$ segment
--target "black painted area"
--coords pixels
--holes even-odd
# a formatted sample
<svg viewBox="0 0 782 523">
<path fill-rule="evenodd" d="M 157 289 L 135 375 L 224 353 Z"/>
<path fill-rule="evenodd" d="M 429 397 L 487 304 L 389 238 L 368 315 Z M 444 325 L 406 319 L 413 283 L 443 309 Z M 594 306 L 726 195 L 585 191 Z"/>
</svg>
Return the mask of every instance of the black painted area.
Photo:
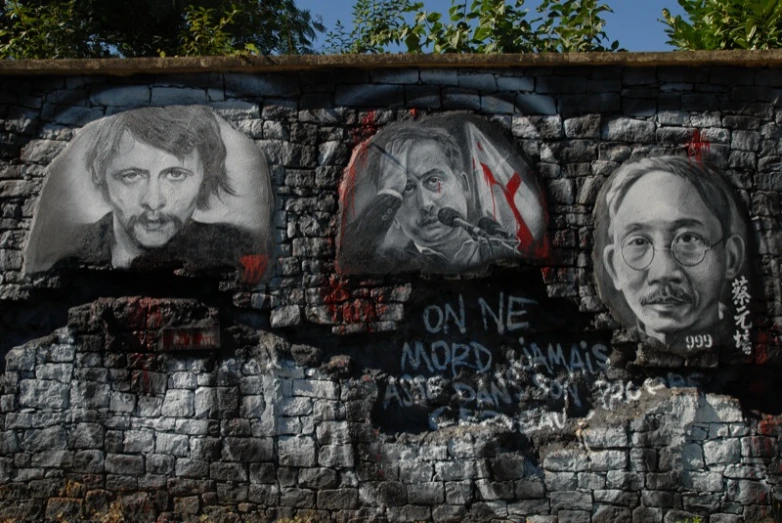
<svg viewBox="0 0 782 523">
<path fill-rule="evenodd" d="M 99 298 L 117 298 L 127 296 L 143 296 L 151 298 L 187 298 L 196 299 L 209 306 L 217 307 L 222 312 L 221 318 L 227 326 L 234 322 L 230 317 L 230 295 L 219 291 L 220 278 L 216 276 L 209 277 L 202 275 L 197 278 L 175 276 L 170 270 L 138 273 L 129 271 L 64 271 L 58 275 L 59 286 L 54 289 L 36 289 L 31 292 L 29 298 L 22 302 L 5 302 L 0 309 L 0 355 L 5 366 L 5 356 L 10 349 L 33 339 L 51 334 L 55 329 L 66 326 L 69 308 L 93 302 Z"/>
</svg>

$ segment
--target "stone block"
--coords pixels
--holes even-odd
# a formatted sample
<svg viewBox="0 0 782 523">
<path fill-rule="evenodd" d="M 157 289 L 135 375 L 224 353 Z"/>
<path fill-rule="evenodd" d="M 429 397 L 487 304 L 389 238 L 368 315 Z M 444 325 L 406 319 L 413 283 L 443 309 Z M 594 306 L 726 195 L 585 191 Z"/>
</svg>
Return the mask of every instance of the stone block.
<svg viewBox="0 0 782 523">
<path fill-rule="evenodd" d="M 534 93 L 518 93 L 515 103 L 518 110 L 521 114 L 542 115 L 557 115 L 558 113 L 555 99 L 550 96 Z"/>
<path fill-rule="evenodd" d="M 531 77 L 517 76 L 499 76 L 497 79 L 497 89 L 501 91 L 534 91 L 535 87 L 535 78 Z"/>
<path fill-rule="evenodd" d="M 280 505 L 285 507 L 310 508 L 315 507 L 315 493 L 311 490 L 295 488 L 281 488 Z"/>
<path fill-rule="evenodd" d="M 705 463 L 709 466 L 721 464 L 732 464 L 738 462 L 741 457 L 741 444 L 739 438 L 731 438 L 722 440 L 711 440 L 703 443 L 703 450 Z"/>
<path fill-rule="evenodd" d="M 51 427 L 44 429 L 34 429 L 25 431 L 20 445 L 23 450 L 30 452 L 41 452 L 51 450 L 56 450 L 65 449 L 67 444 L 66 430 L 61 427 Z"/>
<path fill-rule="evenodd" d="M 213 418 L 226 419 L 235 417 L 238 411 L 238 391 L 233 387 L 200 387 L 195 391 L 194 402 L 194 414 L 196 418 Z"/>
<path fill-rule="evenodd" d="M 601 128 L 601 115 L 586 115 L 577 117 L 569 118 L 564 121 L 564 133 L 567 138 L 600 138 Z"/>
<path fill-rule="evenodd" d="M 322 421 L 316 426 L 316 431 L 318 442 L 322 445 L 342 445 L 350 442 L 351 440 L 347 421 Z"/>
<path fill-rule="evenodd" d="M 139 476 L 144 474 L 144 458 L 140 456 L 119 454 L 107 454 L 105 459 L 104 466 L 107 473 L 111 474 L 134 475 Z"/>
<path fill-rule="evenodd" d="M 177 458 L 175 466 L 175 475 L 178 477 L 184 477 L 198 479 L 209 477 L 210 472 L 209 467 L 209 463 L 206 461 L 182 458 Z"/>
<path fill-rule="evenodd" d="M 74 454 L 72 451 L 58 450 L 47 451 L 33 454 L 30 463 L 32 467 L 61 468 L 70 469 L 73 465 Z"/>
<path fill-rule="evenodd" d="M 604 489 L 606 485 L 606 479 L 605 475 L 590 473 L 580 473 L 577 475 L 578 489 L 595 490 Z"/>
<path fill-rule="evenodd" d="M 104 471 L 104 453 L 100 450 L 87 450 L 75 452 L 73 460 L 74 469 L 85 474 L 102 474 Z"/>
<path fill-rule="evenodd" d="M 248 500 L 259 505 L 268 507 L 280 505 L 280 488 L 276 485 L 260 485 L 250 484 L 248 492 Z"/>
<path fill-rule="evenodd" d="M 628 522 L 631 520 L 632 514 L 629 508 L 616 507 L 608 505 L 597 505 L 593 510 L 591 523 L 603 523 Z"/>
<path fill-rule="evenodd" d="M 68 408 L 70 399 L 70 385 L 56 381 L 24 379 L 19 382 L 19 395 L 18 400 L 21 407 L 31 408 L 45 410 L 60 410 Z"/>
<path fill-rule="evenodd" d="M 198 496 L 190 496 L 186 497 L 174 498 L 174 512 L 178 514 L 198 514 L 200 510 L 200 501 Z"/>
<path fill-rule="evenodd" d="M 318 463 L 320 466 L 336 468 L 352 468 L 354 464 L 354 456 L 353 447 L 349 445 L 322 445 L 318 450 Z M 431 473 L 427 481 L 431 479 Z M 401 474 L 401 464 L 400 466 L 400 476 Z M 431 470 L 431 465 L 428 466 Z M 419 465 L 424 465 L 419 463 Z"/>
<path fill-rule="evenodd" d="M 301 308 L 296 305 L 288 305 L 286 306 L 281 306 L 273 310 L 271 316 L 271 323 L 273 328 L 279 328 L 295 326 L 302 323 Z"/>
<path fill-rule="evenodd" d="M 621 506 L 632 507 L 638 506 L 639 502 L 638 492 L 627 492 L 622 490 L 612 489 L 607 490 L 593 490 L 594 501 L 597 503 L 602 503 Z"/>
<path fill-rule="evenodd" d="M 97 409 L 108 408 L 110 404 L 111 387 L 107 384 L 88 381 L 75 381 L 71 383 L 70 392 L 70 404 L 82 408 L 95 408 Z"/>
<path fill-rule="evenodd" d="M 134 394 L 119 392 L 111 392 L 110 397 L 109 410 L 115 413 L 128 414 L 132 413 L 136 406 L 136 397 Z"/>
<path fill-rule="evenodd" d="M 432 509 L 432 521 L 439 523 L 458 523 L 465 520 L 466 514 L 466 510 L 464 506 L 454 505 L 441 505 Z"/>
<path fill-rule="evenodd" d="M 423 84 L 430 84 L 450 86 L 457 86 L 459 80 L 457 71 L 454 69 L 422 69 L 420 72 L 420 79 Z"/>
<path fill-rule="evenodd" d="M 248 481 L 248 468 L 246 464 L 238 463 L 215 462 L 210 464 L 210 478 L 219 481 L 232 481 L 241 482 Z"/>
<path fill-rule="evenodd" d="M 628 455 L 627 451 L 611 450 L 606 450 L 604 451 L 596 451 L 589 453 L 590 469 L 594 471 L 624 470 L 626 468 L 628 460 Z"/>
<path fill-rule="evenodd" d="M 731 514 L 711 514 L 710 516 L 709 523 L 741 523 L 745 520 L 737 515 Z"/>
<path fill-rule="evenodd" d="M 139 396 L 138 399 L 136 409 L 136 415 L 142 418 L 159 418 L 161 415 L 161 411 L 163 402 L 162 398 L 147 396 Z"/>
<path fill-rule="evenodd" d="M 459 460 L 461 461 L 439 462 L 435 463 L 435 472 L 434 481 L 457 481 L 470 479 L 474 479 L 477 475 L 475 462 L 470 460 Z"/>
<path fill-rule="evenodd" d="M 586 453 L 581 450 L 575 450 L 561 449 L 552 451 L 544 454 L 543 469 L 554 471 L 571 472 L 589 471 L 589 461 Z"/>
<path fill-rule="evenodd" d="M 17 348 L 19 347 L 11 349 L 6 355 L 5 360 L 5 367 L 6 371 L 31 371 L 35 370 L 36 356 L 35 350 L 30 348 Z"/>
<path fill-rule="evenodd" d="M 386 512 L 389 523 L 415 522 L 422 521 L 429 521 L 431 518 L 431 512 L 430 507 L 409 505 L 398 507 L 389 507 Z"/>
<path fill-rule="evenodd" d="M 437 505 L 442 504 L 445 500 L 445 491 L 443 482 L 430 482 L 413 484 L 407 486 L 407 495 L 409 503 L 419 505 Z"/>
<path fill-rule="evenodd" d="M 151 88 L 151 104 L 156 106 L 173 105 L 200 104 L 204 104 L 208 101 L 205 89 L 180 88 L 176 87 L 156 87 Z"/>
<path fill-rule="evenodd" d="M 228 437 L 223 439 L 222 459 L 226 461 L 237 461 L 247 463 L 253 463 L 273 460 L 274 456 L 274 448 L 273 439 L 269 438 L 242 438 Z"/>
<path fill-rule="evenodd" d="M 46 363 L 37 366 L 35 370 L 36 378 L 40 380 L 55 380 L 64 383 L 68 383 L 71 381 L 73 374 L 73 365 L 70 363 Z"/>
<path fill-rule="evenodd" d="M 369 85 L 338 85 L 335 94 L 335 101 L 337 105 L 351 107 L 385 107 L 404 106 L 404 87 L 400 85 L 379 84 Z"/>
<path fill-rule="evenodd" d="M 301 487 L 315 490 L 332 489 L 337 488 L 339 481 L 336 471 L 329 468 L 306 468 L 300 470 L 298 476 L 298 483 Z"/>
<path fill-rule="evenodd" d="M 605 123 L 602 132 L 602 137 L 606 140 L 635 143 L 653 143 L 655 140 L 655 126 L 653 122 L 624 117 L 614 117 L 608 119 Z"/>
<path fill-rule="evenodd" d="M 47 500 L 45 514 L 47 519 L 56 520 L 74 521 L 81 518 L 83 507 L 83 501 L 78 499 L 53 497 Z"/>
<path fill-rule="evenodd" d="M 287 466 L 308 467 L 312 467 L 316 465 L 316 452 L 315 441 L 310 437 L 288 436 L 281 436 L 278 442 L 278 452 L 280 465 Z"/>
<path fill-rule="evenodd" d="M 175 427 L 175 432 L 179 434 L 194 436 L 201 436 L 218 434 L 218 422 L 214 420 L 179 419 L 177 419 Z"/>
<path fill-rule="evenodd" d="M 99 449 L 103 447 L 104 435 L 104 430 L 103 426 L 97 423 L 79 423 L 74 427 L 69 436 L 69 447 L 75 449 Z"/>
<path fill-rule="evenodd" d="M 335 400 L 339 398 L 339 390 L 337 382 L 323 380 L 301 379 L 296 379 L 293 383 L 292 394 L 295 396 L 329 399 Z"/>
<path fill-rule="evenodd" d="M 95 105 L 102 106 L 112 106 L 129 107 L 149 104 L 151 95 L 150 87 L 144 85 L 132 86 L 112 86 L 105 88 L 99 88 L 92 92 L 90 96 L 90 102 Z"/>
<path fill-rule="evenodd" d="M 249 466 L 249 475 L 251 483 L 276 484 L 277 478 L 275 465 L 271 463 L 251 463 Z"/>
<path fill-rule="evenodd" d="M 439 108 L 441 105 L 440 88 L 435 86 L 405 86 L 405 94 L 406 104 L 408 107 L 423 108 Z"/>
<path fill-rule="evenodd" d="M 591 510 L 593 502 L 591 494 L 587 492 L 571 491 L 558 491 L 556 492 L 551 492 L 549 497 L 552 511 L 554 512 L 562 510 Z"/>
<path fill-rule="evenodd" d="M 173 474 L 175 469 L 175 458 L 168 455 L 156 454 L 145 455 L 146 465 L 146 473 L 168 475 Z"/>
<path fill-rule="evenodd" d="M 180 457 L 185 457 L 188 455 L 189 447 L 189 437 L 182 435 L 163 433 L 158 433 L 156 437 L 156 445 L 155 452 L 161 454 L 167 454 Z"/>
<path fill-rule="evenodd" d="M 168 387 L 170 389 L 188 389 L 195 390 L 197 387 L 197 378 L 195 373 L 191 372 L 180 371 L 178 372 L 173 372 L 170 377 Z"/>
</svg>

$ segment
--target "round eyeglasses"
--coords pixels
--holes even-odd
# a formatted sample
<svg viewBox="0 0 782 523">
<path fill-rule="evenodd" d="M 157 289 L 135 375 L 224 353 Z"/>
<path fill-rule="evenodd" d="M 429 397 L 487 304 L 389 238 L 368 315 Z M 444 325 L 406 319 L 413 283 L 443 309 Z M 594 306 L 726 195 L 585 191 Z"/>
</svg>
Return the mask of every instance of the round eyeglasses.
<svg viewBox="0 0 782 523">
<path fill-rule="evenodd" d="M 701 263 L 710 249 L 722 242 L 723 238 L 712 244 L 708 244 L 697 234 L 690 232 L 681 232 L 673 238 L 670 247 L 662 249 L 670 251 L 677 262 L 681 265 L 691 267 Z M 655 251 L 661 248 L 655 247 L 651 239 L 645 236 L 637 235 L 630 235 L 623 241 L 621 251 L 624 259 L 628 266 L 636 270 L 644 270 L 650 266 L 654 258 Z"/>
</svg>

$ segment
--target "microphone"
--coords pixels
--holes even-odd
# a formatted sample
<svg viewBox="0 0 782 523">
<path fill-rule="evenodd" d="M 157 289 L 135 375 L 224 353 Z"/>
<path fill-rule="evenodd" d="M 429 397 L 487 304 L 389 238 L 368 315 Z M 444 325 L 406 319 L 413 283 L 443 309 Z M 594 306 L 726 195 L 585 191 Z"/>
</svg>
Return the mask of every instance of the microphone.
<svg viewBox="0 0 782 523">
<path fill-rule="evenodd" d="M 504 239 L 511 239 L 510 235 L 505 231 L 499 223 L 491 218 L 485 216 L 480 218 L 477 225 L 481 229 L 491 236 L 500 237 Z"/>
<path fill-rule="evenodd" d="M 470 234 L 474 238 L 483 237 L 484 239 L 487 235 L 485 231 L 478 227 L 466 222 L 460 213 L 454 209 L 448 207 L 444 207 L 439 210 L 437 217 L 439 221 L 445 225 L 452 227 L 460 227 Z"/>
</svg>

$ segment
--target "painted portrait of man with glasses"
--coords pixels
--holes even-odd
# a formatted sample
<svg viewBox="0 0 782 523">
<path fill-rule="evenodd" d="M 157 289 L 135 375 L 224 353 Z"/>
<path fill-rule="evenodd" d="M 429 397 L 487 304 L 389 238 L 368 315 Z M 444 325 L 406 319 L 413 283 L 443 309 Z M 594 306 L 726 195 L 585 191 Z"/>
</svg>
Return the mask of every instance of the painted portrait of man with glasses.
<svg viewBox="0 0 782 523">
<path fill-rule="evenodd" d="M 747 248 L 746 226 L 730 188 L 720 175 L 707 165 L 687 157 L 665 156 L 629 161 L 616 170 L 602 190 L 597 205 L 597 237 L 593 258 L 601 294 L 618 320 L 667 346 L 695 349 L 695 339 L 699 348 L 731 344 L 735 313 L 731 307 L 731 282 L 744 272 Z"/>
</svg>

